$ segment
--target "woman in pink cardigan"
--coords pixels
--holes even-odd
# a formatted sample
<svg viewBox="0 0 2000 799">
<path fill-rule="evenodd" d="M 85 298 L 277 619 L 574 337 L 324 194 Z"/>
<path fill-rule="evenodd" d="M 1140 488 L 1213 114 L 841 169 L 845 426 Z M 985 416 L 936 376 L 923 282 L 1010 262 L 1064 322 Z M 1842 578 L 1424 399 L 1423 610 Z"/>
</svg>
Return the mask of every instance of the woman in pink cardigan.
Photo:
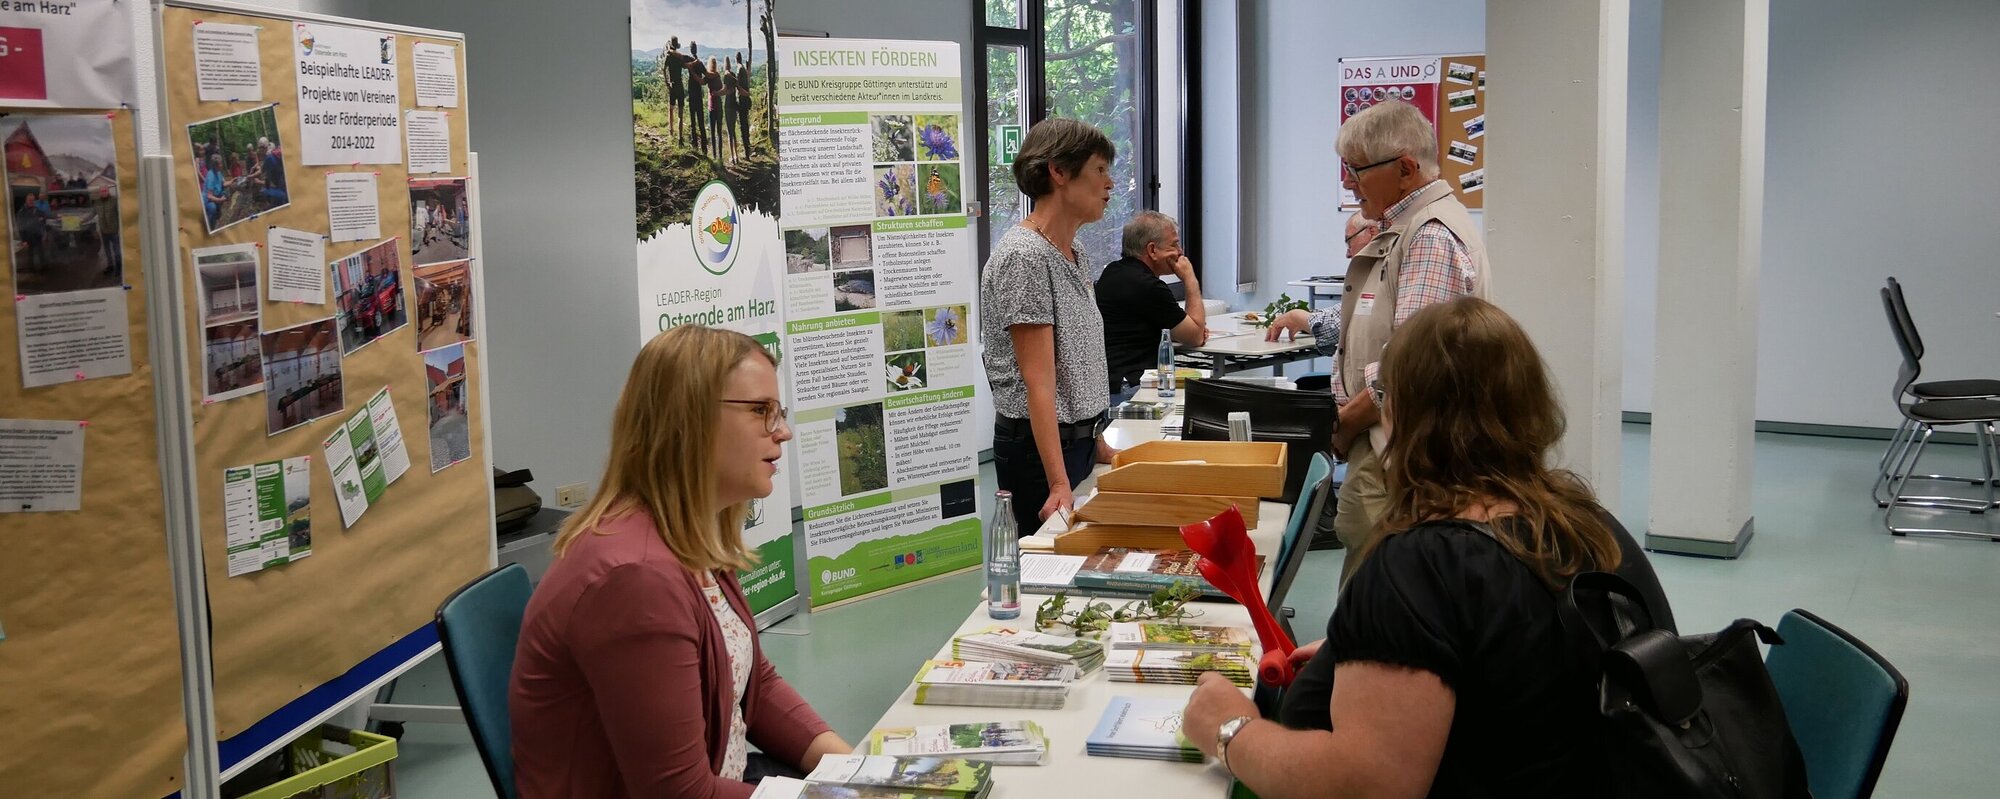
<svg viewBox="0 0 2000 799">
<path fill-rule="evenodd" d="M 639 352 L 614 414 L 611 455 L 599 492 L 564 528 L 555 543 L 556 558 L 527 607 L 509 692 L 516 777 L 520 797 L 668 797 L 744 799 L 762 775 L 812 770 L 824 755 L 852 751 L 762 656 L 737 574 L 755 557 L 740 536 L 749 501 L 770 494 L 782 443 L 791 438 L 771 356 L 749 336 L 718 329 L 684 326 L 657 335 Z"/>
</svg>

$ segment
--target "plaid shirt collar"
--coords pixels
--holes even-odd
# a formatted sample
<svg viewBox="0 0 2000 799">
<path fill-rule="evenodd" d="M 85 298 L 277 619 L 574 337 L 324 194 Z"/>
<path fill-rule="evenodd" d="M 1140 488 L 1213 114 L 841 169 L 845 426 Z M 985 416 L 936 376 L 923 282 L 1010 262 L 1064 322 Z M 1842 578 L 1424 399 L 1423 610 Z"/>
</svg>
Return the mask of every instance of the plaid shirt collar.
<svg viewBox="0 0 2000 799">
<path fill-rule="evenodd" d="M 1385 218 L 1378 223 L 1378 228 L 1385 231 L 1394 225 L 1405 213 L 1409 211 L 1419 197 L 1424 194 L 1433 186 L 1442 185 L 1442 180 L 1436 180 L 1412 192 L 1389 209 L 1385 215 Z"/>
</svg>

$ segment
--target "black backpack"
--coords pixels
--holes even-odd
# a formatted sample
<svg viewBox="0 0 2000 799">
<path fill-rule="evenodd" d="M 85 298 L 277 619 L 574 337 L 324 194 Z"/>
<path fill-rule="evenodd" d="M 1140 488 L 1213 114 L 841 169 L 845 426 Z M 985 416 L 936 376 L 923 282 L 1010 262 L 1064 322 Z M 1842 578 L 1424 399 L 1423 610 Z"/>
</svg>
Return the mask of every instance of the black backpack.
<svg viewBox="0 0 2000 799">
<path fill-rule="evenodd" d="M 1713 634 L 1680 636 L 1653 626 L 1640 593 L 1624 578 L 1604 571 L 1577 574 L 1557 600 L 1563 627 L 1583 662 L 1599 673 L 1599 710 L 1606 728 L 1608 796 L 1626 798 L 1809 799 L 1804 762 L 1757 644 L 1783 645 L 1778 633 L 1753 620 L 1740 619 Z"/>
</svg>

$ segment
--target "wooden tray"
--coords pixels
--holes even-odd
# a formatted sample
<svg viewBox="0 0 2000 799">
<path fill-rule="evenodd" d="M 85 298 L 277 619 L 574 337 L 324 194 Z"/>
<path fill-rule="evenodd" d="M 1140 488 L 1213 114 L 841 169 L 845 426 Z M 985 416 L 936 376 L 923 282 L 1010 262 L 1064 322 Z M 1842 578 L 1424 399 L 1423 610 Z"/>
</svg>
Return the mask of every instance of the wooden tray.
<svg viewBox="0 0 2000 799">
<path fill-rule="evenodd" d="M 1282 497 L 1286 473 L 1286 443 L 1276 442 L 1160 441 L 1145 442 L 1117 453 L 1111 470 L 1096 477 L 1096 486 L 1103 491 L 1237 497 Z M 1179 463 L 1196 460 L 1204 463 Z"/>
<path fill-rule="evenodd" d="M 1140 493 L 1100 490 L 1085 503 L 1075 509 L 1073 517 L 1083 521 L 1127 525 L 1177 526 L 1206 520 L 1234 505 L 1238 508 L 1248 527 L 1257 527 L 1260 502 L 1254 497 L 1233 497 L 1187 494 Z"/>
<path fill-rule="evenodd" d="M 1098 523 L 1081 523 L 1054 538 L 1054 553 L 1066 555 L 1090 555 L 1105 547 L 1118 547 L 1160 549 L 1183 549 L 1188 548 L 1176 526 L 1118 525 Z"/>
</svg>

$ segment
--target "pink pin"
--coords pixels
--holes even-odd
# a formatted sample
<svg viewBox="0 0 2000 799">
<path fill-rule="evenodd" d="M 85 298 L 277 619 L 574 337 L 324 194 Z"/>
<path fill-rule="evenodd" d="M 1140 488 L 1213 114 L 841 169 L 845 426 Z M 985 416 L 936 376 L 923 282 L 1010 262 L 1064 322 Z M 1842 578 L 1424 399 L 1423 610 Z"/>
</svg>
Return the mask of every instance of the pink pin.
<svg viewBox="0 0 2000 799">
<path fill-rule="evenodd" d="M 78 424 L 80 428 L 87 428 L 89 425 L 89 420 L 80 420 Z"/>
<path fill-rule="evenodd" d="M 16 295 L 15 300 L 18 303 L 23 302 L 27 299 L 26 295 Z"/>
<path fill-rule="evenodd" d="M 83 371 L 79 371 L 75 373 L 74 378 L 79 381 L 87 379 L 86 375 Z"/>
</svg>

